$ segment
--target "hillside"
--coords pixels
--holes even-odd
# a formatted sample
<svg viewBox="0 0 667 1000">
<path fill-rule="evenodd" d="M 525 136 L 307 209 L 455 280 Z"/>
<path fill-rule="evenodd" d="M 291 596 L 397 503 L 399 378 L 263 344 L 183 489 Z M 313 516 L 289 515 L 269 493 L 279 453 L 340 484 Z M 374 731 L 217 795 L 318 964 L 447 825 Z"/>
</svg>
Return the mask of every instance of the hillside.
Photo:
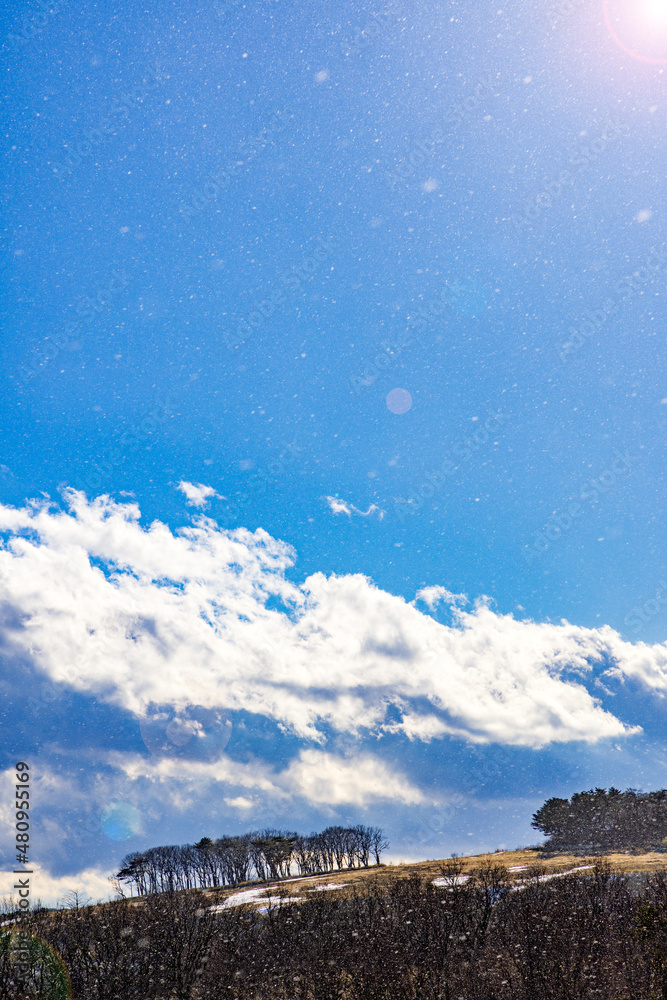
<svg viewBox="0 0 667 1000">
<path fill-rule="evenodd" d="M 387 884 L 416 875 L 426 878 L 436 879 L 440 876 L 442 867 L 451 859 L 399 864 L 391 864 L 331 872 L 315 876 L 302 876 L 273 880 L 261 883 L 251 882 L 231 888 L 205 890 L 216 905 L 226 904 L 226 906 L 247 904 L 262 908 L 271 900 L 276 901 L 282 896 L 286 902 L 307 900 L 313 892 L 330 891 L 345 896 L 345 890 L 371 879 Z M 545 876 L 590 871 L 596 863 L 605 860 L 616 870 L 625 874 L 667 871 L 667 854 L 652 852 L 642 854 L 616 853 L 591 856 L 560 854 L 556 856 L 543 856 L 538 850 L 516 850 L 460 857 L 455 860 L 463 866 L 463 872 L 488 863 L 504 865 L 516 883 L 520 883 L 527 871 L 539 869 Z"/>
<path fill-rule="evenodd" d="M 420 1000 L 437 997 L 473 997 L 486 1000 L 597 1000 L 658 1000 L 667 967 L 667 878 L 664 854 L 541 857 L 536 849 L 412 863 L 374 866 L 240 884 L 234 887 L 166 891 L 75 909 L 26 913 L 19 927 L 0 931 L 0 996 L 9 1000 L 44 1000 L 44 985 L 53 1000 L 288 1000 Z M 23 947 L 27 971 L 17 969 L 18 947 Z"/>
</svg>

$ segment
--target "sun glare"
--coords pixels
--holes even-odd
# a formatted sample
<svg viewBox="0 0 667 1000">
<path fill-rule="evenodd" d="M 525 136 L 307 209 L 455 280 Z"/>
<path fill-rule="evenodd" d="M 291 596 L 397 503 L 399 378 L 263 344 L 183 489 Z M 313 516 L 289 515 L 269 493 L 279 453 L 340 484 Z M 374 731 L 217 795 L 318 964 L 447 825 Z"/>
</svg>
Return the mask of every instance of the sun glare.
<svg viewBox="0 0 667 1000">
<path fill-rule="evenodd" d="M 604 0 L 604 12 L 606 25 L 612 38 L 623 51 L 641 61 L 656 64 L 667 64 L 667 0 Z"/>
<path fill-rule="evenodd" d="M 645 0 L 640 6 L 640 11 L 643 19 L 650 25 L 654 27 L 667 28 L 667 4 L 666 0 Z"/>
</svg>

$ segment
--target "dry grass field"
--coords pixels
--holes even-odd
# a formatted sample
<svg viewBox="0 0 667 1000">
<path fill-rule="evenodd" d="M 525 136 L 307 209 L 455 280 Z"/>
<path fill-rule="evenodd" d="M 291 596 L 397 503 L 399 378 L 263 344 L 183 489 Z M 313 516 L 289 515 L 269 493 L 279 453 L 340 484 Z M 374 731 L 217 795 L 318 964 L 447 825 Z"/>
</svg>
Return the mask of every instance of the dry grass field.
<svg viewBox="0 0 667 1000">
<path fill-rule="evenodd" d="M 434 879 L 441 875 L 441 869 L 451 858 L 411 863 L 382 865 L 359 869 L 348 869 L 311 876 L 294 877 L 260 883 L 252 882 L 233 888 L 207 890 L 218 906 L 250 905 L 264 907 L 271 901 L 276 902 L 282 896 L 286 901 L 303 901 L 319 891 L 335 892 L 345 895 L 356 884 L 372 878 L 386 883 L 416 874 Z M 615 870 L 625 873 L 651 872 L 667 868 L 667 853 L 632 854 L 628 852 L 589 856 L 566 854 L 542 855 L 536 850 L 515 850 L 460 857 L 455 860 L 462 865 L 462 872 L 489 863 L 503 864 L 518 883 L 531 870 L 539 869 L 543 874 L 552 876 L 572 871 L 586 872 L 604 857 Z"/>
</svg>

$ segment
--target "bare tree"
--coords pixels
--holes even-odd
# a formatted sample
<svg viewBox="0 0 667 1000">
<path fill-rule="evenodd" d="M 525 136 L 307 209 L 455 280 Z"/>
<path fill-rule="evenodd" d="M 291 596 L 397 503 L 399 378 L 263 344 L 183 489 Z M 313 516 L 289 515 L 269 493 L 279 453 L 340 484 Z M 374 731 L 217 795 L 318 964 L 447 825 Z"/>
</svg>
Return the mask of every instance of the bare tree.
<svg viewBox="0 0 667 1000">
<path fill-rule="evenodd" d="M 91 897 L 81 888 L 68 890 L 61 899 L 61 904 L 64 908 L 78 910 L 83 907 L 89 905 L 92 901 Z"/>
<path fill-rule="evenodd" d="M 370 827 L 370 832 L 372 851 L 375 857 L 375 862 L 378 866 L 381 862 L 381 854 L 389 847 L 389 841 L 385 838 L 381 829 L 377 827 Z"/>
</svg>

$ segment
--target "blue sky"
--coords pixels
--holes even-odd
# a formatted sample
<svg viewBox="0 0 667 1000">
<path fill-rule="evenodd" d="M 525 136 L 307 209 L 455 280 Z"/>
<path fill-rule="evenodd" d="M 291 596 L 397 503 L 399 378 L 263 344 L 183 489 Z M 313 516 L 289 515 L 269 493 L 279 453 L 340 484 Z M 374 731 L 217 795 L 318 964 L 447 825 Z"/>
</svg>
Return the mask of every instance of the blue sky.
<svg viewBox="0 0 667 1000">
<path fill-rule="evenodd" d="M 656 3 L 483 4 L 285 5 L 275 1 L 186 3 L 22 6 L 2 14 L 5 65 L 0 510 L 2 823 L 11 844 L 10 791 L 15 760 L 29 760 L 35 776 L 34 847 L 38 894 L 49 900 L 80 883 L 95 897 L 107 895 L 106 878 L 127 851 L 271 825 L 309 831 L 336 821 L 383 825 L 396 860 L 535 843 L 529 819 L 545 798 L 598 785 L 652 789 L 664 785 L 667 604 L 664 517 L 666 282 L 663 186 L 667 25 Z"/>
</svg>

